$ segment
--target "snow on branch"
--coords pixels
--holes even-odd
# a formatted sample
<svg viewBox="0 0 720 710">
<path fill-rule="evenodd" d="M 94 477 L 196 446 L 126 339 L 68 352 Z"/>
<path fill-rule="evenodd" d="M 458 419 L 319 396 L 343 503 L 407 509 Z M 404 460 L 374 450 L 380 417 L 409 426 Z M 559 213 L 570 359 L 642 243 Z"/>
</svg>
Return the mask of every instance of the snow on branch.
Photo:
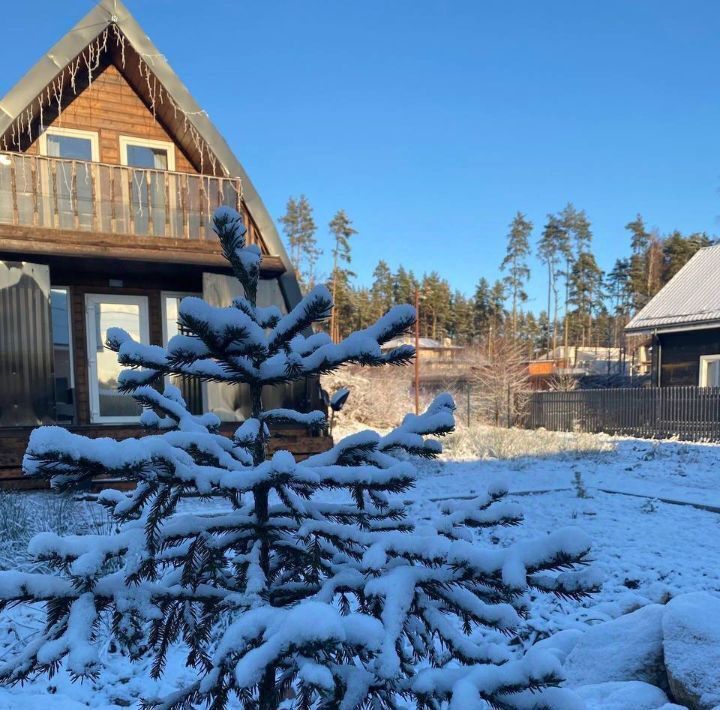
<svg viewBox="0 0 720 710">
<path fill-rule="evenodd" d="M 245 229 L 238 213 L 224 207 L 215 213 L 214 226 L 226 255 L 246 294 L 227 308 L 215 308 L 191 297 L 180 304 L 181 333 L 166 348 L 138 343 L 122 329 L 109 329 L 106 339 L 124 366 L 118 385 L 144 406 L 142 422 L 154 432 L 138 439 L 90 439 L 56 426 L 33 431 L 23 463 L 26 475 L 47 478 L 54 488 L 73 490 L 101 476 L 135 483 L 132 491 L 104 490 L 97 498 L 118 528 L 111 534 L 35 537 L 29 551 L 49 571 L 33 574 L 0 571 L 0 610 L 22 603 L 45 604 L 45 626 L 20 650 L 0 665 L 0 680 L 12 683 L 65 667 L 73 678 L 96 677 L 103 664 L 97 652 L 99 628 L 106 628 L 125 654 L 157 678 L 165 672 L 171 647 L 185 652 L 182 686 L 164 698 L 145 698 L 142 706 L 175 710 L 192 706 L 278 708 L 293 694 L 297 707 L 396 707 L 400 701 L 428 708 L 534 707 L 533 696 L 555 708 L 573 708 L 561 689 L 557 661 L 534 650 L 522 657 L 506 638 L 522 629 L 522 600 L 529 590 L 577 599 L 594 590 L 600 580 L 588 564 L 590 541 L 578 530 L 559 530 L 542 539 L 501 547 L 482 540 L 484 530 L 520 523 L 521 513 L 503 485 L 492 485 L 471 500 L 448 502 L 417 525 L 404 496 L 416 480 L 414 456 L 435 457 L 443 450 L 438 438 L 453 430 L 455 405 L 449 395 L 438 396 L 423 414 L 406 416 L 399 427 L 384 436 L 366 430 L 340 440 L 328 450 L 299 461 L 287 450 L 270 451 L 271 426 L 290 423 L 316 429 L 327 427 L 324 413 L 263 408 L 262 387 L 330 371 L 348 362 L 374 366 L 406 363 L 415 353 L 410 345 L 385 351 L 382 346 L 414 324 L 415 312 L 409 305 L 394 308 L 372 325 L 335 344 L 324 334 L 305 335 L 312 321 L 325 317 L 330 306 L 328 290 L 319 286 L 287 315 L 255 307 L 261 252 L 245 242 Z M 221 435 L 217 416 L 191 414 L 178 388 L 154 389 L 170 374 L 248 385 L 253 414 L 230 437 Z M 209 510 L 201 502 L 189 510 L 186 499 L 202 501 L 212 495 L 220 504 Z"/>
</svg>

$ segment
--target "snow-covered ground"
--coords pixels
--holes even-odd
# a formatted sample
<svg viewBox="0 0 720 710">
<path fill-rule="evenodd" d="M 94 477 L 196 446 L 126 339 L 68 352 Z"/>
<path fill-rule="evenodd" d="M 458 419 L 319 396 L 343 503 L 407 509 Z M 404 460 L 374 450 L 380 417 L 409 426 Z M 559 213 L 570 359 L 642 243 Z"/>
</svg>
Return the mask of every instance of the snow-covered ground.
<svg viewBox="0 0 720 710">
<path fill-rule="evenodd" d="M 501 544 L 518 539 L 531 538 L 567 525 L 583 528 L 594 540 L 594 559 L 606 574 L 602 592 L 581 604 L 541 596 L 533 600 L 533 609 L 523 641 L 524 645 L 560 629 L 580 628 L 615 617 L 650 602 L 664 602 L 678 594 L 697 590 L 720 591 L 720 512 L 720 466 L 720 446 L 541 432 L 502 432 L 490 430 L 476 434 L 462 432 L 448 444 L 449 453 L 440 461 L 419 463 L 417 488 L 402 497 L 412 517 L 420 518 L 435 514 L 438 499 L 471 496 L 488 482 L 502 476 L 510 483 L 511 497 L 522 504 L 526 520 L 521 526 L 480 533 L 493 536 Z M 39 678 L 21 687 L 0 689 L 0 710 L 98 707 L 115 708 L 133 706 L 146 684 L 147 666 L 134 667 L 109 646 L 102 650 L 108 669 L 97 681 L 73 684 L 62 670 L 53 679 Z M 0 646 L 2 657 L 31 637 L 38 619 L 31 612 L 4 612 L 0 624 Z M 168 691 L 186 673 L 176 652 L 161 687 Z"/>
</svg>

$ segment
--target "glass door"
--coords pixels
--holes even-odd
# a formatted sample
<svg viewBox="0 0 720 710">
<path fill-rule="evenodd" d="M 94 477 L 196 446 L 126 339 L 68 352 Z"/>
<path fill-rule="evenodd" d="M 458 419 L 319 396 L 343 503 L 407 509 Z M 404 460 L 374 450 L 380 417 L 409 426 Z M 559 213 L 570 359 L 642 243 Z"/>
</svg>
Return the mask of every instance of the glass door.
<svg viewBox="0 0 720 710">
<path fill-rule="evenodd" d="M 111 327 L 119 327 L 127 331 L 135 340 L 145 344 L 149 343 L 148 322 L 148 299 L 144 296 L 126 296 L 95 294 L 87 294 L 86 299 L 86 320 L 91 418 L 91 422 L 117 423 L 137 421 L 143 409 L 134 399 L 117 391 L 118 377 L 123 367 L 117 363 L 117 354 L 107 348 L 105 344 L 107 330 Z"/>
</svg>

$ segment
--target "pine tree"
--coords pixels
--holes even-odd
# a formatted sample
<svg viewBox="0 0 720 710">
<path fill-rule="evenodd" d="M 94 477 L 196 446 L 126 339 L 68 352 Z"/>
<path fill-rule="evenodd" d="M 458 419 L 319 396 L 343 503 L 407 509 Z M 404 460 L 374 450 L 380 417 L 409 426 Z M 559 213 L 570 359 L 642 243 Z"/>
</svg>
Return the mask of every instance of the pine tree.
<svg viewBox="0 0 720 710">
<path fill-rule="evenodd" d="M 409 303 L 413 303 L 415 298 L 415 291 L 419 288 L 419 284 L 412 271 L 407 272 L 401 264 L 394 276 L 394 300 L 395 304 Z"/>
<path fill-rule="evenodd" d="M 622 331 L 627 322 L 632 306 L 632 299 L 631 268 L 629 259 L 617 259 L 612 270 L 608 273 L 606 281 L 607 291 L 613 305 L 613 327 L 612 346 L 620 347 Z"/>
<path fill-rule="evenodd" d="M 505 285 L 501 280 L 496 280 L 490 291 L 489 303 L 490 307 L 490 337 L 493 338 L 499 337 L 503 332 L 503 327 L 505 323 L 506 313 L 505 308 L 506 294 Z"/>
<path fill-rule="evenodd" d="M 375 268 L 373 272 L 372 297 L 375 309 L 378 316 L 383 314 L 389 310 L 395 303 L 394 281 L 392 273 L 388 265 L 384 260 L 380 260 Z"/>
<path fill-rule="evenodd" d="M 440 341 L 446 334 L 446 325 L 450 314 L 451 302 L 451 294 L 449 284 L 436 272 L 432 272 L 424 276 L 420 285 L 420 291 L 422 295 L 422 306 L 420 311 L 421 323 L 421 332 L 424 336 Z"/>
<path fill-rule="evenodd" d="M 548 272 L 548 295 L 547 314 L 553 313 L 552 326 L 547 332 L 547 349 L 554 352 L 557 346 L 559 292 L 559 281 L 563 273 L 561 266 L 564 259 L 570 252 L 570 242 L 567 228 L 560 217 L 556 215 L 548 214 L 548 219 L 538 243 L 537 252 L 540 259 L 546 264 Z"/>
<path fill-rule="evenodd" d="M 481 277 L 476 287 L 473 299 L 474 323 L 475 336 L 480 340 L 484 340 L 487 336 L 489 331 L 492 326 L 493 314 L 493 305 L 491 299 L 491 291 L 489 283 L 485 277 Z"/>
<path fill-rule="evenodd" d="M 576 306 L 576 321 L 582 345 L 591 343 L 592 316 L 595 310 L 602 302 L 602 283 L 603 275 L 592 254 L 588 252 L 581 252 L 573 264 L 569 280 L 570 288 L 569 304 Z"/>
<path fill-rule="evenodd" d="M 316 227 L 309 202 L 305 196 L 301 195 L 299 199 L 289 198 L 286 207 L 286 212 L 279 220 L 283 227 L 290 253 L 290 258 L 303 290 L 308 290 L 314 287 L 316 279 L 316 264 L 321 253 L 318 247 L 315 235 Z"/>
<path fill-rule="evenodd" d="M 332 304 L 327 287 L 318 286 L 284 317 L 276 307 L 258 308 L 255 302 L 262 255 L 256 245 L 245 245 L 245 231 L 238 213 L 222 207 L 213 220 L 224 252 L 246 295 L 227 308 L 212 307 L 197 297 L 184 298 L 179 308 L 183 331 L 164 348 L 142 344 L 117 327 L 107 331 L 108 343 L 125 367 L 119 385 L 145 407 L 142 423 L 155 432 L 138 440 L 89 439 L 56 426 L 34 430 L 24 462 L 26 474 L 49 479 L 57 490 L 73 490 L 101 474 L 136 484 L 132 491 L 105 490 L 98 498 L 119 528 L 112 534 L 61 536 L 46 533 L 34 539 L 31 550 L 50 572 L 0 572 L 0 605 L 45 604 L 47 624 L 28 644 L 0 664 L 0 680 L 12 683 L 65 666 L 73 678 L 95 677 L 101 669 L 97 638 L 103 626 L 135 661 L 152 656 L 151 676 L 165 673 L 169 647 L 179 643 L 187 649 L 186 666 L 198 676 L 164 698 L 145 698 L 144 708 L 178 710 L 192 707 L 274 709 L 286 704 L 295 708 L 395 708 L 401 698 L 433 710 L 448 700 L 456 707 L 555 707 L 561 700 L 559 661 L 537 648 L 514 660 L 503 637 L 520 627 L 524 593 L 543 590 L 564 597 L 580 597 L 598 582 L 592 570 L 573 568 L 586 562 L 589 541 L 577 530 L 560 530 L 540 540 L 488 550 L 468 540 L 473 530 L 520 522 L 518 505 L 503 500 L 508 489 L 495 484 L 471 500 L 444 507 L 436 518 L 415 529 L 401 500 L 390 498 L 411 488 L 416 473 L 408 456 L 436 457 L 442 446 L 427 437 L 452 431 L 454 405 L 449 395 L 440 395 L 422 415 L 409 415 L 386 437 L 367 430 L 342 439 L 329 450 L 298 463 L 287 450 L 266 456 L 271 425 L 283 423 L 325 428 L 324 413 L 263 408 L 263 388 L 331 371 L 345 363 L 378 366 L 406 363 L 414 354 L 409 345 L 382 352 L 381 346 L 413 325 L 414 310 L 398 305 L 372 326 L 335 345 L 325 333 L 305 335 L 313 321 L 326 317 Z M 216 416 L 190 414 L 177 388 L 154 389 L 170 374 L 250 386 L 253 413 L 230 438 L 221 434 Z M 199 497 L 221 501 L 209 511 L 192 512 L 177 506 Z"/>
<path fill-rule="evenodd" d="M 572 203 L 568 203 L 559 216 L 563 229 L 567 233 L 569 240 L 564 252 L 565 262 L 565 269 L 563 274 L 565 281 L 565 315 L 564 336 L 565 356 L 567 356 L 569 341 L 569 333 L 572 327 L 570 316 L 571 294 L 571 280 L 576 261 L 580 258 L 580 254 L 589 253 L 591 238 L 590 224 L 583 210 L 578 211 Z M 584 325 L 580 323 L 580 326 L 584 333 Z"/>
<path fill-rule="evenodd" d="M 634 220 L 628 223 L 625 227 L 631 234 L 630 280 L 633 296 L 633 304 L 636 309 L 642 308 L 649 301 L 648 284 L 648 250 L 651 236 L 645 226 L 642 216 L 638 214 Z"/>
<path fill-rule="evenodd" d="M 466 346 L 471 344 L 475 335 L 474 324 L 474 312 L 472 299 L 467 299 L 462 292 L 455 290 L 452 296 L 449 310 L 447 330 L 448 334 L 457 345 Z"/>
<path fill-rule="evenodd" d="M 685 238 L 677 229 L 662 240 L 662 254 L 663 262 L 660 287 L 664 285 L 690 260 L 699 249 L 712 245 L 712 241 L 705 233 L 692 234 Z"/>
<path fill-rule="evenodd" d="M 517 329 L 517 309 L 519 304 L 527 300 L 527 295 L 524 289 L 530 274 L 527 259 L 530 253 L 529 239 L 533 225 L 521 212 L 517 212 L 510 226 L 510 230 L 507 237 L 507 244 L 506 255 L 501 264 L 501 269 L 508 272 L 504 280 L 509 293 L 512 305 L 512 331 L 514 336 Z"/>
<path fill-rule="evenodd" d="M 358 232 L 352 227 L 352 222 L 343 209 L 339 210 L 329 224 L 329 229 L 334 241 L 332 253 L 333 257 L 333 268 L 331 279 L 333 302 L 337 295 L 338 280 L 343 279 L 347 282 L 354 274 L 347 267 L 351 262 L 351 249 L 350 238 Z M 340 337 L 340 323 L 337 310 L 332 311 L 330 323 L 330 334 L 333 341 L 338 341 Z"/>
<path fill-rule="evenodd" d="M 359 291 L 354 288 L 350 281 L 351 272 L 346 269 L 338 269 L 334 283 L 335 296 L 333 300 L 334 304 L 333 312 L 334 316 L 334 324 L 331 328 L 331 335 L 334 326 L 335 331 L 334 339 L 337 340 L 347 336 L 351 332 L 352 332 L 357 321 L 357 304 Z"/>
</svg>

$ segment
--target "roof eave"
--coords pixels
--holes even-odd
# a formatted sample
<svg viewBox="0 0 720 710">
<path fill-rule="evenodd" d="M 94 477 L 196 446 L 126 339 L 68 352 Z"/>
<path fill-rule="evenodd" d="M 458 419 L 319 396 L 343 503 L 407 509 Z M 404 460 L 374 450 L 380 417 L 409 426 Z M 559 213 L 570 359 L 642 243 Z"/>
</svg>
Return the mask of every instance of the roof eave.
<svg viewBox="0 0 720 710">
<path fill-rule="evenodd" d="M 658 333 L 679 332 L 695 330 L 705 330 L 715 328 L 720 328 L 720 320 L 715 319 L 711 320 L 699 321 L 691 323 L 676 323 L 639 326 L 630 327 L 630 324 L 624 328 L 624 332 L 629 335 L 649 333 Z"/>
</svg>

